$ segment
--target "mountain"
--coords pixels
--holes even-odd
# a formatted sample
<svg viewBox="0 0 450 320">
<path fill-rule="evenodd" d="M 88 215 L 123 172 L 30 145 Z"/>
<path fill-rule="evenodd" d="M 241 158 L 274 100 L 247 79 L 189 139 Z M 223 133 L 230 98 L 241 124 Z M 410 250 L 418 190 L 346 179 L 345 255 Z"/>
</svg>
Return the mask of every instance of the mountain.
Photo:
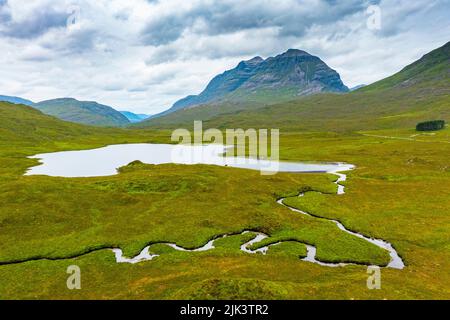
<svg viewBox="0 0 450 320">
<path fill-rule="evenodd" d="M 172 109 L 177 110 L 192 106 L 201 104 L 223 97 L 236 90 L 257 73 L 258 68 L 264 60 L 258 56 L 250 60 L 240 62 L 237 67 L 213 78 L 204 91 L 200 94 L 196 96 L 189 96 L 175 103 Z"/>
<path fill-rule="evenodd" d="M 332 95 L 326 94 L 300 98 L 254 110 L 219 115 L 208 120 L 206 127 L 220 127 L 224 126 L 238 128 L 267 128 L 267 126 L 284 130 L 309 131 L 321 130 L 334 131 L 362 131 L 382 129 L 406 129 L 415 130 L 416 124 L 424 121 L 441 119 L 450 122 L 450 41 L 443 46 L 428 53 L 415 62 L 407 66 L 397 73 L 387 78 L 345 95 Z M 200 115 L 196 114 L 197 119 L 201 119 Z"/>
<path fill-rule="evenodd" d="M 90 102 L 80 101 L 70 98 L 65 98 L 49 100 L 37 103 L 18 97 L 0 95 L 0 102 L 2 101 L 17 104 L 21 104 L 33 107 L 45 113 L 66 121 L 83 124 L 102 126 L 121 126 L 129 124 L 131 122 L 139 122 L 149 117 L 145 115 L 135 115 L 132 113 L 127 114 L 133 119 L 129 120 L 126 114 L 123 114 L 108 106 L 102 105 L 95 102 Z M 138 118 L 140 120 L 134 120 Z"/>
<path fill-rule="evenodd" d="M 151 115 L 143 114 L 136 114 L 132 112 L 126 111 L 118 111 L 122 114 L 132 123 L 137 123 L 149 118 L 150 116 Z"/>
<path fill-rule="evenodd" d="M 51 115 L 63 120 L 76 123 L 99 126 L 121 126 L 129 124 L 130 122 L 125 116 L 111 107 L 94 102 L 81 101 L 71 98 L 61 98 L 40 102 L 35 104 L 32 106 L 46 114 Z"/>
<path fill-rule="evenodd" d="M 189 96 L 178 101 L 168 110 L 153 117 L 160 117 L 176 111 L 214 102 L 225 101 L 241 102 L 248 100 L 278 101 L 301 96 L 305 96 L 323 92 L 344 93 L 350 91 L 343 83 L 338 73 L 330 68 L 319 58 L 301 50 L 289 49 L 288 51 L 275 57 L 271 57 L 265 60 L 260 57 L 256 57 L 250 60 L 240 62 L 236 68 L 227 71 L 213 78 L 204 91 L 198 95 Z"/>
<path fill-rule="evenodd" d="M 207 104 L 193 108 L 188 108 L 157 119 L 141 122 L 137 127 L 148 127 L 164 129 L 182 128 L 190 128 L 194 120 L 204 120 L 204 128 L 278 128 L 286 131 L 351 131 L 402 128 L 414 129 L 417 123 L 429 120 L 442 119 L 450 122 L 450 49 L 450 42 L 442 47 L 432 51 L 419 60 L 406 67 L 398 73 L 390 77 L 347 94 L 324 94 L 299 97 L 285 101 L 265 105 L 255 108 L 245 103 L 233 103 L 226 101 L 215 104 Z"/>
<path fill-rule="evenodd" d="M 31 106 L 35 103 L 31 101 L 26 99 L 24 99 L 19 97 L 9 96 L 0 95 L 0 101 L 13 103 L 16 104 L 21 104 L 29 106 Z"/>
<path fill-rule="evenodd" d="M 330 68 L 319 58 L 304 51 L 291 49 L 282 54 L 260 62 L 257 66 L 255 74 L 239 87 L 238 91 L 245 92 L 254 92 L 260 90 L 271 90 L 275 91 L 282 90 L 286 90 L 291 91 L 293 96 L 303 96 L 323 92 L 338 92 L 336 93 L 348 92 L 349 90 L 342 82 L 338 73 Z"/>
</svg>

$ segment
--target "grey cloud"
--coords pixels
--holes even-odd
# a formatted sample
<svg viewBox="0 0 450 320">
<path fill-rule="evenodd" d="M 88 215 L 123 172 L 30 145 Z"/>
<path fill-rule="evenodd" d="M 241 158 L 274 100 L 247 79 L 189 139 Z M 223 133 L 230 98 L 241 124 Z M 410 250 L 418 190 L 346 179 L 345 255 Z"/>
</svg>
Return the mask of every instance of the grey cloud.
<svg viewBox="0 0 450 320">
<path fill-rule="evenodd" d="M 49 61 L 53 58 L 51 55 L 43 53 L 35 53 L 33 54 L 26 54 L 21 57 L 21 60 L 25 61 L 34 62 L 42 62 Z"/>
<path fill-rule="evenodd" d="M 50 8 L 39 8 L 31 15 L 25 19 L 17 22 L 9 17 L 2 26 L 1 33 L 4 36 L 22 39 L 32 39 L 38 37 L 55 28 L 65 27 L 70 13 L 60 11 Z"/>
<path fill-rule="evenodd" d="M 352 86 L 361 83 L 370 83 L 391 74 L 447 41 L 450 30 L 448 22 L 450 0 L 358 0 L 197 0 L 193 1 L 179 0 L 130 0 L 30 0 L 12 1 L 0 0 L 0 53 L 3 76 L 0 80 L 0 86 L 11 95 L 23 95 L 37 101 L 60 96 L 77 96 L 86 100 L 96 99 L 109 105 L 120 105 L 124 109 L 157 113 L 183 96 L 201 91 L 211 78 L 222 71 L 235 66 L 239 61 L 259 55 L 265 57 L 272 56 L 291 48 L 302 49 L 320 57 L 340 73 L 346 83 Z M 371 4 L 379 4 L 382 10 L 382 29 L 377 32 L 366 27 L 366 8 Z M 76 3 L 81 7 L 80 24 L 65 29 L 66 19 L 70 13 L 64 12 L 70 3 Z"/>
<path fill-rule="evenodd" d="M 430 1 L 427 3 L 418 3 L 407 1 L 400 1 L 395 5 L 390 5 L 382 6 L 382 26 L 378 34 L 383 37 L 392 37 L 407 31 L 414 25 L 418 26 L 441 23 L 447 23 L 450 12 L 450 1 L 447 0 L 443 1 Z"/>
<path fill-rule="evenodd" d="M 172 79 L 176 78 L 177 71 L 171 70 L 163 70 L 154 75 L 143 83 L 145 87 L 146 86 L 150 86 L 160 84 Z"/>
<path fill-rule="evenodd" d="M 145 61 L 147 65 L 159 64 L 169 62 L 176 59 L 179 55 L 180 53 L 176 48 L 168 46 L 164 46 L 159 48 L 158 49 L 158 50 L 148 57 Z"/>
<path fill-rule="evenodd" d="M 214 36 L 206 36 L 191 34 L 186 38 L 181 39 L 173 43 L 155 48 L 146 61 L 147 65 L 153 65 L 170 62 L 175 60 L 184 61 L 190 61 L 194 56 L 197 60 L 200 57 L 214 60 L 221 59 L 241 58 L 245 56 L 266 55 L 278 54 L 281 50 L 290 48 L 295 40 L 292 36 L 278 37 L 276 31 L 271 29 L 251 29 L 238 36 L 233 34 Z"/>
<path fill-rule="evenodd" d="M 50 50 L 59 52 L 63 54 L 79 54 L 91 51 L 95 46 L 96 41 L 100 37 L 99 30 L 92 28 L 85 28 L 83 29 L 75 30 L 59 38 L 52 38 L 44 40 L 41 43 L 43 47 Z"/>
<path fill-rule="evenodd" d="M 275 1 L 271 3 L 250 0 L 245 3 L 233 1 L 211 3 L 210 5 L 197 6 L 186 12 L 175 12 L 171 15 L 160 17 L 149 22 L 142 32 L 142 40 L 144 44 L 156 46 L 168 44 L 180 38 L 186 29 L 194 29 L 197 34 L 215 35 L 231 33 L 239 31 L 263 28 L 279 28 L 280 36 L 302 36 L 312 25 L 334 23 L 347 16 L 363 11 L 371 4 L 375 4 L 380 1 L 364 1 L 352 0 L 346 1 L 324 0 L 318 1 L 315 5 L 299 0 L 292 0 L 284 2 Z M 195 27 L 198 22 L 204 26 L 199 29 Z"/>
<path fill-rule="evenodd" d="M 185 21 L 183 20 L 189 17 L 179 17 L 171 16 L 164 19 L 159 19 L 148 24 L 142 32 L 142 41 L 147 45 L 158 46 L 167 44 L 176 40 L 180 37 L 182 33 L 187 26 Z"/>
<path fill-rule="evenodd" d="M 126 90 L 131 93 L 140 92 L 146 92 L 148 89 L 148 87 L 132 87 L 134 88 L 130 88 Z"/>
<path fill-rule="evenodd" d="M 11 20 L 11 14 L 7 5 L 7 0 L 0 0 L 0 32 L 2 29 L 3 25 Z"/>
<path fill-rule="evenodd" d="M 114 17 L 116 19 L 121 21 L 125 21 L 129 20 L 129 15 L 131 15 L 127 12 L 119 12 L 121 13 L 117 13 Z"/>
<path fill-rule="evenodd" d="M 120 84 L 115 83 L 117 84 L 112 83 L 114 84 L 109 84 L 102 87 L 103 90 L 111 92 L 118 91 L 122 91 L 124 88 L 124 86 Z"/>
<path fill-rule="evenodd" d="M 290 14 L 287 22 L 281 21 L 280 37 L 288 35 L 295 36 L 303 36 L 306 31 L 311 27 L 317 25 L 323 26 L 324 25 L 334 25 L 346 18 L 355 14 L 364 12 L 372 4 L 376 4 L 380 1 L 348 1 L 326 0 L 317 8 L 317 12 L 313 11 L 309 11 L 304 14 L 294 12 Z"/>
</svg>

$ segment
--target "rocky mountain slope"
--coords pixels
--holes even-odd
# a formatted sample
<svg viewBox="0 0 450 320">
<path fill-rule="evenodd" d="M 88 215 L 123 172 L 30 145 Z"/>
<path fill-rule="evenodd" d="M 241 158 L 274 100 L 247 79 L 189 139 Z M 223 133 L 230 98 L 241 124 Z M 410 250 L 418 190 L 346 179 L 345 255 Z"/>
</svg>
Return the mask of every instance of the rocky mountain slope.
<svg viewBox="0 0 450 320">
<path fill-rule="evenodd" d="M 343 83 L 339 74 L 319 58 L 301 50 L 291 49 L 286 52 L 275 57 L 271 57 L 265 60 L 260 57 L 256 57 L 250 60 L 240 62 L 236 68 L 227 71 L 213 78 L 204 91 L 198 95 L 189 96 L 178 101 L 168 110 L 153 117 L 160 117 L 176 111 L 218 101 L 227 101 L 239 102 L 249 100 L 282 100 L 299 96 L 305 96 L 325 92 L 344 93 L 350 91 Z"/>
</svg>

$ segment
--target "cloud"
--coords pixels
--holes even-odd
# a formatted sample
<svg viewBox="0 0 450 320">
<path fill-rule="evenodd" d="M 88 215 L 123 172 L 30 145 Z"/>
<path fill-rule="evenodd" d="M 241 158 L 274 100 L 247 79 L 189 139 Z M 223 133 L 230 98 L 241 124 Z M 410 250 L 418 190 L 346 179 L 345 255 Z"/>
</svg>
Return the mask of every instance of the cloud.
<svg viewBox="0 0 450 320">
<path fill-rule="evenodd" d="M 152 9 L 155 13 L 142 31 L 142 41 L 148 45 L 163 45 L 168 44 L 182 37 L 184 33 L 188 31 L 200 35 L 220 35 L 249 30 L 273 28 L 278 30 L 280 36 L 302 36 L 308 29 L 316 24 L 329 24 L 367 8 L 370 2 L 351 0 L 344 1 L 306 0 L 301 1 L 289 0 L 276 2 L 265 0 L 251 0 L 243 1 L 237 0 L 215 1 L 192 1 L 190 6 L 182 6 L 174 10 L 170 10 L 178 1 L 168 0 L 165 4 L 157 2 Z"/>
<path fill-rule="evenodd" d="M 40 46 L 27 46 L 20 55 L 19 59 L 26 61 L 37 62 L 51 61 L 54 57 L 53 53 L 51 51 L 44 48 Z"/>
<path fill-rule="evenodd" d="M 450 11 L 449 0 L 349 0 L 345 1 L 329 0 L 167 0 L 161 1 L 139 0 L 0 0 L 0 63 L 3 72 L 0 78 L 0 94 L 18 95 L 38 101 L 51 98 L 72 96 L 84 100 L 96 100 L 102 103 L 141 113 L 156 113 L 169 107 L 177 100 L 187 95 L 199 93 L 213 76 L 237 65 L 239 61 L 257 56 L 270 57 L 291 48 L 302 49 L 320 57 L 340 74 L 348 86 L 373 82 L 393 73 L 449 40 L 450 28 L 448 21 Z M 381 10 L 381 30 L 370 30 L 367 26 L 367 6 L 377 4 Z M 69 16 L 74 23 L 67 25 Z M 74 17 L 74 7 L 79 9 Z"/>
<path fill-rule="evenodd" d="M 156 46 L 167 44 L 176 40 L 181 36 L 186 27 L 182 17 L 178 18 L 178 17 L 171 16 L 164 19 L 156 19 L 147 25 L 142 32 L 142 40 L 145 44 L 149 45 Z"/>
<path fill-rule="evenodd" d="M 6 37 L 25 39 L 32 39 L 38 37 L 55 28 L 61 28 L 66 26 L 69 13 L 60 8 L 52 7 L 36 7 L 35 10 L 24 16 L 20 16 L 16 18 L 12 15 L 11 10 L 7 1 L 3 1 L 3 3 L 0 2 L 1 13 L 0 14 L 0 21 L 2 21 L 2 27 L 0 30 L 0 34 Z"/>
<path fill-rule="evenodd" d="M 192 59 L 192 57 L 199 57 L 211 59 L 218 59 L 234 57 L 237 59 L 250 55 L 269 55 L 283 48 L 289 48 L 289 44 L 293 37 L 288 36 L 279 38 L 277 28 L 265 28 L 259 29 L 255 29 L 245 30 L 233 33 L 214 35 L 199 35 L 191 32 L 187 32 L 184 37 L 177 40 L 164 46 L 159 46 L 152 51 L 146 61 L 148 65 L 163 63 L 175 60 L 180 60 L 184 61 Z"/>
</svg>

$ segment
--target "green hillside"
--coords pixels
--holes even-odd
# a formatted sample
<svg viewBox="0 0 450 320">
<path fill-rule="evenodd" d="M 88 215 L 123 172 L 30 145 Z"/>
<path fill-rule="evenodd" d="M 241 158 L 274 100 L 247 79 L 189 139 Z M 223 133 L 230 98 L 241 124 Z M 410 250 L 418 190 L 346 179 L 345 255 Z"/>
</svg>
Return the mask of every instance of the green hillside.
<svg viewBox="0 0 450 320">
<path fill-rule="evenodd" d="M 19 105 L 6 102 L 0 102 L 0 114 L 1 124 L 0 128 L 1 136 L 0 143 L 7 144 L 12 142 L 17 143 L 21 143 L 29 145 L 33 143 L 49 142 L 92 134 L 95 129 L 59 120 L 51 116 L 46 115 L 39 111 L 31 107 L 23 105 Z"/>
<path fill-rule="evenodd" d="M 96 102 L 84 101 L 80 101 L 70 98 L 60 98 L 62 99 L 57 99 L 40 102 L 32 106 L 47 114 L 54 116 L 62 120 L 89 125 L 100 126 L 123 126 L 129 124 L 130 122 L 125 116 L 111 107 L 99 104 Z"/>
<path fill-rule="evenodd" d="M 162 131 L 157 133 L 145 131 L 134 131 L 116 128 L 105 128 L 89 126 L 74 123 L 66 122 L 45 114 L 29 106 L 14 104 L 6 102 L 0 102 L 0 174 L 14 172 L 14 175 L 22 174 L 26 168 L 35 162 L 25 157 L 38 153 L 64 150 L 83 149 L 103 146 L 109 144 L 160 141 L 162 136 L 168 136 L 166 132 Z"/>
</svg>

